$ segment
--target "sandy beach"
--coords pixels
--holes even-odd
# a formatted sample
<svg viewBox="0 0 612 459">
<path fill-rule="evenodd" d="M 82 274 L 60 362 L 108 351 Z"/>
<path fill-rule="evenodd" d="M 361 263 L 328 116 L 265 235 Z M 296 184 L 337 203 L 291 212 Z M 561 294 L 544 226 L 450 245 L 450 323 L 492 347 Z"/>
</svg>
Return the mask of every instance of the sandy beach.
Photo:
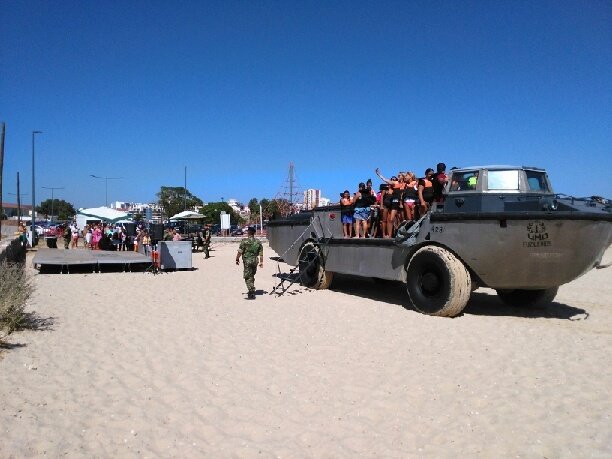
<svg viewBox="0 0 612 459">
<path fill-rule="evenodd" d="M 27 308 L 50 323 L 47 328 L 10 335 L 13 347 L 0 355 L 0 458 L 48 457 L 127 458 L 133 457 L 220 458 L 238 457 L 387 458 L 525 457 L 530 458 L 612 458 L 612 268 L 596 270 L 561 288 L 555 303 L 544 309 L 513 308 L 502 305 L 491 290 L 477 290 L 462 315 L 453 319 L 424 316 L 408 308 L 403 285 L 338 276 L 330 291 L 313 291 L 295 285 L 281 298 L 269 294 L 276 282 L 277 263 L 268 257 L 276 255 L 266 247 L 264 268 L 257 275 L 258 300 L 247 302 L 241 267 L 233 263 L 237 244 L 215 244 L 211 260 L 194 253 L 195 271 L 159 274 L 121 273 L 56 275 L 32 273 L 36 290 Z M 612 261 L 610 249 L 603 262 Z"/>
</svg>

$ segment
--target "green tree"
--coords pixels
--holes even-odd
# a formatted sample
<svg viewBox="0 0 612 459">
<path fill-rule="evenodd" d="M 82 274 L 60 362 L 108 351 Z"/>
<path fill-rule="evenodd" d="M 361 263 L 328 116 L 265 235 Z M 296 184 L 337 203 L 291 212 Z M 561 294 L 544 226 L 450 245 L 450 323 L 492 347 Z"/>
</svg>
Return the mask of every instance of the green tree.
<svg viewBox="0 0 612 459">
<path fill-rule="evenodd" d="M 45 215 L 52 216 L 56 215 L 59 220 L 66 220 L 70 219 L 74 216 L 76 212 L 72 204 L 64 200 L 56 199 L 48 199 L 41 202 L 40 206 L 37 207 L 37 212 Z"/>
<path fill-rule="evenodd" d="M 248 205 L 247 205 L 250 211 L 251 222 L 252 221 L 257 221 L 257 220 L 259 216 L 259 203 L 257 199 L 258 198 L 251 198 L 253 199 L 249 200 Z"/>
<path fill-rule="evenodd" d="M 257 199 L 258 198 L 253 198 L 249 200 L 248 205 L 247 205 L 250 210 L 251 214 L 258 214 L 259 212 L 259 203 Z"/>
<path fill-rule="evenodd" d="M 212 224 L 219 224 L 221 212 L 224 211 L 230 215 L 230 224 L 237 224 L 241 222 L 241 217 L 225 202 L 212 202 L 214 203 L 209 203 L 200 209 L 200 213 L 204 215 L 204 222 Z"/>
<path fill-rule="evenodd" d="M 170 187 L 162 186 L 158 194 L 157 192 L 158 202 L 162 209 L 165 218 L 169 218 L 178 213 L 184 210 L 192 209 L 196 206 L 202 206 L 203 202 L 201 199 L 194 195 L 183 187 Z"/>
<path fill-rule="evenodd" d="M 143 215 L 140 213 L 136 213 L 133 218 L 134 221 L 137 222 L 141 222 L 143 219 Z"/>
</svg>

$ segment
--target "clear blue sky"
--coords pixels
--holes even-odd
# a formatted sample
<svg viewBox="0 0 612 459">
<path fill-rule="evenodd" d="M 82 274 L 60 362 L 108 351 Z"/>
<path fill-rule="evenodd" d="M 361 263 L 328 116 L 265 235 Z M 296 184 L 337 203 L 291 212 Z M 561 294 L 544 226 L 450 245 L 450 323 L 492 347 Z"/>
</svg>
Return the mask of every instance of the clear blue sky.
<svg viewBox="0 0 612 459">
<path fill-rule="evenodd" d="M 84 207 L 104 204 L 104 183 L 88 177 L 92 174 L 125 178 L 109 182 L 109 200 L 152 201 L 161 185 L 182 186 L 184 166 L 188 167 L 188 189 L 206 201 L 274 197 L 284 186 L 290 161 L 294 162 L 300 188 L 321 188 L 325 196 L 335 199 L 343 189 L 355 190 L 358 182 L 373 177 L 377 166 L 388 176 L 401 169 L 422 172 L 442 160 L 450 167 L 483 164 L 537 165 L 548 169 L 556 191 L 580 195 L 600 194 L 612 198 L 612 90 L 612 3 L 605 1 L 445 1 L 294 1 L 3 1 L 0 22 L 0 121 L 7 122 L 4 192 L 15 192 L 15 172 L 21 171 L 23 192 L 31 192 L 31 130 L 45 131 L 37 139 L 37 201 L 51 197 L 41 186 L 64 186 L 56 195 Z"/>
</svg>

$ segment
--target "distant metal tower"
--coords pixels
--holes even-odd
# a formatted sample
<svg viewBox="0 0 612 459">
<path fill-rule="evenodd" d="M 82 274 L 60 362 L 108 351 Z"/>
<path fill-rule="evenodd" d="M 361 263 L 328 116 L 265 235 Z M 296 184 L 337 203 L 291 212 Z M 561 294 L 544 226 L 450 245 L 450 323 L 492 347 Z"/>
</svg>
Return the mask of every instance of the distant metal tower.
<svg viewBox="0 0 612 459">
<path fill-rule="evenodd" d="M 282 216 L 286 216 L 297 212 L 298 209 L 296 204 L 301 201 L 301 197 L 303 194 L 298 184 L 295 172 L 295 167 L 293 162 L 290 162 L 289 167 L 289 172 L 284 184 L 276 195 L 274 199 L 277 203 L 278 209 Z"/>
<path fill-rule="evenodd" d="M 293 188 L 295 179 L 294 174 L 294 166 L 293 162 L 290 162 L 289 167 L 289 202 L 292 207 L 293 205 Z"/>
</svg>

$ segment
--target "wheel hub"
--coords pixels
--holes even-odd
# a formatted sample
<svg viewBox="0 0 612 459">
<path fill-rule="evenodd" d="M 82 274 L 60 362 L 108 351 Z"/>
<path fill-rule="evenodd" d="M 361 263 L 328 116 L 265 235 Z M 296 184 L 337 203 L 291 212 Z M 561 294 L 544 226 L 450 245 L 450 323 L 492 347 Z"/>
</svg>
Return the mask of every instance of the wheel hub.
<svg viewBox="0 0 612 459">
<path fill-rule="evenodd" d="M 309 253 L 304 261 L 304 271 L 309 275 L 311 275 L 315 273 L 318 267 L 317 258 L 316 254 L 310 253 Z"/>
<path fill-rule="evenodd" d="M 441 285 L 439 276 L 432 272 L 427 272 L 422 276 L 420 284 L 423 293 L 430 296 L 436 294 L 439 290 Z"/>
<path fill-rule="evenodd" d="M 302 283 L 306 285 L 310 285 L 315 281 L 316 277 L 319 267 L 318 252 L 314 249 L 310 249 L 303 254 L 299 261 L 299 271 Z"/>
</svg>

